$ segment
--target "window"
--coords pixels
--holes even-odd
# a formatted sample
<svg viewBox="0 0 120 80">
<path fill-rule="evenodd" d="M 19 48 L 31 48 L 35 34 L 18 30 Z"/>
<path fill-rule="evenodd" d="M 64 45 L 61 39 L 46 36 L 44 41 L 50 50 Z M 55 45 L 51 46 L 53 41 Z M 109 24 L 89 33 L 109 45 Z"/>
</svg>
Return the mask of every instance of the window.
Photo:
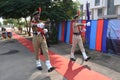
<svg viewBox="0 0 120 80">
<path fill-rule="evenodd" d="M 102 16 L 103 11 L 102 7 L 101 9 L 98 9 L 98 16 Z"/>
<path fill-rule="evenodd" d="M 114 5 L 114 0 L 107 0 L 107 13 L 108 15 L 112 15 L 116 14 L 116 7 Z"/>
<path fill-rule="evenodd" d="M 95 6 L 96 6 L 100 5 L 100 0 L 95 0 Z"/>
</svg>

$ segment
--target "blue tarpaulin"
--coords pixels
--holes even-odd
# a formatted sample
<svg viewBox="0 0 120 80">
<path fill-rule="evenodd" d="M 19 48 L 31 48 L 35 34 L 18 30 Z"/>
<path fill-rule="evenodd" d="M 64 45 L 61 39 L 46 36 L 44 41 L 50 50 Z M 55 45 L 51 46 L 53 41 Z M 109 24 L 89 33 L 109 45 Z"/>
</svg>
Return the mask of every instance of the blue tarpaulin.
<svg viewBox="0 0 120 80">
<path fill-rule="evenodd" d="M 111 51 L 115 52 L 115 54 L 120 54 L 120 20 L 109 20 L 108 24 L 107 37 L 107 48 L 108 52 L 112 52 Z"/>
<path fill-rule="evenodd" d="M 61 40 L 62 30 L 62 23 L 60 23 L 58 27 L 58 40 Z"/>
<path fill-rule="evenodd" d="M 90 49 L 94 49 L 95 51 L 96 43 L 96 34 L 97 24 L 97 20 L 93 20 L 92 19 L 91 24 L 90 37 Z"/>
</svg>

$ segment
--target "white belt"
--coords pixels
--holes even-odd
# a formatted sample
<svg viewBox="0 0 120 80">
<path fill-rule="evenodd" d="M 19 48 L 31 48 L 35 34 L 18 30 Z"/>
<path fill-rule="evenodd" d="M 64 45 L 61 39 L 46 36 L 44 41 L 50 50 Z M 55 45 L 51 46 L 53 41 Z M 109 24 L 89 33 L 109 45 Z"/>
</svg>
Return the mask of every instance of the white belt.
<svg viewBox="0 0 120 80">
<path fill-rule="evenodd" d="M 37 32 L 38 35 L 42 33 L 41 32 Z"/>
</svg>

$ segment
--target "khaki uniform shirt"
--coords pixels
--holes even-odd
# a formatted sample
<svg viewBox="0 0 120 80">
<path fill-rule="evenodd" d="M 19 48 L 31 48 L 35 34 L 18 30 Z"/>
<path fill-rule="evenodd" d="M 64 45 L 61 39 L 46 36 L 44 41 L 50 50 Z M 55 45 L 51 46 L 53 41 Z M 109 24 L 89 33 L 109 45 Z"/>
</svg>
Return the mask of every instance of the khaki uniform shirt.
<svg viewBox="0 0 120 80">
<path fill-rule="evenodd" d="M 81 29 L 81 27 L 76 20 L 73 24 L 73 33 L 79 33 Z M 78 29 L 78 27 L 79 27 L 79 28 Z M 79 31 L 79 29 L 80 29 L 80 30 Z"/>
</svg>

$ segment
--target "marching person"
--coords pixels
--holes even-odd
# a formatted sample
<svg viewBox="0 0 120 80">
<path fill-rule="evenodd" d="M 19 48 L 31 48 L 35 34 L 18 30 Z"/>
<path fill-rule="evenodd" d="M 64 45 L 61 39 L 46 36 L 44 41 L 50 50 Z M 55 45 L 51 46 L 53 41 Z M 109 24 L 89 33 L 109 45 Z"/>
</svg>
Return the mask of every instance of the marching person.
<svg viewBox="0 0 120 80">
<path fill-rule="evenodd" d="M 82 53 L 83 57 L 85 61 L 87 61 L 92 57 L 87 56 L 86 51 L 85 53 L 85 48 L 84 48 L 81 36 L 81 31 L 87 31 L 85 29 L 81 30 L 81 26 L 90 25 L 90 23 L 84 24 L 78 22 L 79 18 L 79 16 L 77 15 L 74 17 L 75 21 L 73 24 L 73 33 L 72 46 L 70 56 L 70 60 L 75 61 L 76 61 L 76 59 L 74 55 L 74 52 L 77 44 L 78 44 Z"/>
<path fill-rule="evenodd" d="M 44 22 L 43 22 L 39 20 L 40 16 L 39 12 L 37 10 L 34 14 L 33 12 L 33 19 L 31 24 L 33 32 L 33 44 L 36 57 L 36 66 L 38 70 L 42 70 L 42 67 L 41 62 L 39 58 L 40 49 L 42 49 L 42 52 L 46 60 L 45 63 L 47 67 L 49 73 L 50 72 L 54 70 L 56 68 L 52 66 L 50 62 L 48 51 L 48 48 L 46 43 L 46 39 L 44 35 L 46 32 L 47 34 L 47 29 L 44 28 L 44 24 L 45 26 Z"/>
</svg>

